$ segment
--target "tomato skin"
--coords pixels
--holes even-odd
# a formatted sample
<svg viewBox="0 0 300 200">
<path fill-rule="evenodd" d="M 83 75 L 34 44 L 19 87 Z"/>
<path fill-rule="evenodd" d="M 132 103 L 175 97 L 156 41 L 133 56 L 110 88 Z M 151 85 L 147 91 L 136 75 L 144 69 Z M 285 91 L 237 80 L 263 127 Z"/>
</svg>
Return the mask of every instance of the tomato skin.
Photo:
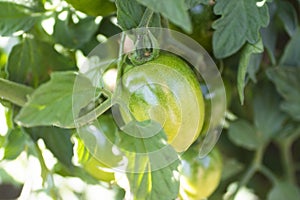
<svg viewBox="0 0 300 200">
<path fill-rule="evenodd" d="M 110 0 L 65 0 L 70 4 L 77 10 L 85 13 L 91 16 L 106 16 L 115 12 L 116 8 L 114 3 L 109 1 Z"/>
<path fill-rule="evenodd" d="M 79 138 L 77 138 L 76 155 L 77 153 L 78 162 L 90 175 L 97 179 L 101 181 L 108 182 L 110 182 L 114 180 L 114 172 L 106 165 L 94 157 L 88 150 L 85 146 L 83 141 Z M 104 115 L 100 117 L 103 119 L 110 119 Z M 111 128 L 110 124 L 103 126 L 105 128 Z M 113 131 L 113 129 L 107 130 L 107 129 L 104 131 Z"/>
<path fill-rule="evenodd" d="M 182 157 L 181 161 L 182 165 L 180 183 L 180 193 L 181 199 L 186 200 L 199 200 L 204 199 L 210 196 L 215 190 L 219 184 L 221 178 L 222 170 L 222 160 L 220 152 L 216 148 L 211 151 L 207 156 L 201 159 L 198 157 L 198 153 L 196 149 L 190 148 Z"/>
<path fill-rule="evenodd" d="M 160 123 L 164 130 L 168 138 L 168 142 L 178 152 L 184 151 L 196 140 L 200 133 L 203 125 L 204 115 L 204 102 L 200 86 L 195 74 L 186 63 L 180 58 L 168 53 L 161 52 L 159 56 L 153 60 L 138 66 L 127 66 L 124 68 L 129 68 L 122 78 L 122 88 L 120 96 L 127 96 L 128 100 L 127 105 L 130 111 L 137 121 L 145 121 L 151 119 Z"/>
</svg>

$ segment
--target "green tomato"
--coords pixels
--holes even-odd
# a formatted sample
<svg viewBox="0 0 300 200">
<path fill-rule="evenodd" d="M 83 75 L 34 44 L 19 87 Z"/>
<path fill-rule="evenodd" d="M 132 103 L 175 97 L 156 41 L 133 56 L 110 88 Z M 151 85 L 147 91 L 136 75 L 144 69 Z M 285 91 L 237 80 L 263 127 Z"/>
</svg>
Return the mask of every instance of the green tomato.
<svg viewBox="0 0 300 200">
<path fill-rule="evenodd" d="M 116 8 L 114 3 L 108 0 L 65 0 L 70 4 L 77 10 L 85 13 L 92 16 L 106 16 L 115 12 Z"/>
<path fill-rule="evenodd" d="M 198 151 L 192 147 L 182 156 L 181 163 L 182 165 L 180 183 L 180 197 L 184 200 L 199 200 L 204 199 L 210 196 L 216 189 L 220 182 L 222 171 L 222 160 L 221 156 L 219 152 L 216 148 L 211 151 L 207 156 L 201 159 L 198 156 Z"/>
<path fill-rule="evenodd" d="M 99 180 L 107 182 L 110 182 L 114 180 L 114 173 L 110 168 L 100 161 L 90 154 L 90 152 L 86 149 L 84 144 L 82 140 L 78 138 L 77 141 L 77 147 L 76 151 L 78 159 L 78 161 L 81 165 L 90 175 Z"/>
<path fill-rule="evenodd" d="M 158 122 L 162 127 L 168 139 L 168 143 L 178 152 L 184 151 L 196 140 L 200 133 L 203 125 L 204 117 L 204 101 L 200 86 L 196 76 L 185 61 L 178 57 L 169 53 L 161 52 L 159 56 L 148 62 L 137 66 L 133 66 L 126 64 L 124 67 L 126 71 L 121 80 L 121 88 L 118 94 L 121 98 L 128 99 L 127 106 L 135 120 L 142 122 L 152 120 Z M 123 115 L 125 123 L 129 121 L 126 116 Z"/>
</svg>

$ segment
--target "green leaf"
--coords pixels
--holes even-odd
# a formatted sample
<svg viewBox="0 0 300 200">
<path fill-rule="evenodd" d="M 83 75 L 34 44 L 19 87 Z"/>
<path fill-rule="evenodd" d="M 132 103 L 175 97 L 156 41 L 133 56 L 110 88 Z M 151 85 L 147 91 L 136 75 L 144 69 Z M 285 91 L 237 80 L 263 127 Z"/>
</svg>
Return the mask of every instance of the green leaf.
<svg viewBox="0 0 300 200">
<path fill-rule="evenodd" d="M 262 134 L 264 141 L 268 141 L 270 139 L 276 134 L 283 128 L 283 124 L 286 118 L 286 115 L 279 109 L 273 109 L 275 108 L 279 108 L 280 106 L 280 98 L 277 94 L 274 87 L 273 88 L 270 84 L 266 84 L 264 85 L 258 85 L 256 89 L 255 88 L 256 93 L 255 94 L 253 103 L 254 115 L 254 123 L 258 131 Z"/>
<path fill-rule="evenodd" d="M 293 36 L 287 45 L 281 58 L 279 64 L 285 66 L 296 66 L 300 67 L 300 61 L 299 56 L 300 48 L 299 43 L 300 45 L 300 28 L 298 28 L 296 33 Z"/>
<path fill-rule="evenodd" d="M 267 70 L 267 74 L 270 80 L 274 83 L 276 87 L 278 92 L 280 93 L 284 100 L 284 101 L 280 106 L 282 110 L 286 112 L 296 120 L 300 121 L 300 106 L 299 102 L 300 96 L 300 67 L 278 67 Z"/>
<path fill-rule="evenodd" d="M 119 134 L 121 138 L 119 145 L 120 148 L 128 160 L 127 172 L 126 175 L 129 182 L 129 188 L 124 188 L 126 192 L 131 194 L 133 199 L 139 200 L 140 199 L 154 200 L 158 199 L 165 200 L 174 199 L 178 196 L 179 186 L 179 177 L 177 177 L 178 173 L 178 167 L 179 163 L 178 156 L 174 149 L 166 143 L 166 136 L 162 128 L 156 135 L 147 138 L 139 137 L 134 137 L 122 132 Z M 136 122 L 140 123 L 139 127 L 147 126 L 148 122 Z M 170 162 L 167 166 L 160 167 L 162 162 Z M 142 130 L 140 134 L 145 134 Z M 139 173 L 133 173 L 135 172 L 141 172 Z"/>
<path fill-rule="evenodd" d="M 35 128 L 31 128 L 26 130 L 29 134 L 34 140 L 38 140 L 39 138 L 43 139 L 46 146 L 60 162 L 67 166 L 72 166 L 73 148 L 73 144 L 70 139 L 72 135 L 71 130 L 63 129 L 55 127 L 37 127 Z"/>
<path fill-rule="evenodd" d="M 5 146 L 4 155 L 3 159 L 13 160 L 16 159 L 25 148 L 26 142 L 26 136 L 23 131 L 19 128 L 17 128 L 12 130 L 11 130 L 8 136 L 7 141 L 7 145 Z"/>
<path fill-rule="evenodd" d="M 171 165 L 162 169 L 155 171 L 144 173 L 127 173 L 127 177 L 129 181 L 130 187 L 130 191 L 133 196 L 133 200 L 143 200 L 141 199 L 150 200 L 158 200 L 156 199 L 165 200 L 174 199 L 178 196 L 179 186 L 179 179 L 175 178 L 178 165 L 178 163 L 176 162 Z"/>
<path fill-rule="evenodd" d="M 258 42 L 260 37 L 259 32 L 260 28 L 268 26 L 269 20 L 269 14 L 268 9 L 266 4 L 259 8 L 256 4 L 256 0 L 217 0 L 213 10 L 216 15 L 223 15 L 219 19 L 214 22 L 212 26 L 215 30 L 213 37 L 213 43 L 214 55 L 218 58 L 224 58 L 230 56 L 236 52 L 247 42 L 254 44 Z"/>
<path fill-rule="evenodd" d="M 185 30 L 186 32 L 190 32 L 192 31 L 192 27 L 187 8 L 184 1 L 182 0 L 162 0 L 164 1 L 158 0 L 137 0 L 138 2 L 154 11 L 154 12 L 158 12 L 162 14 L 165 18 L 169 19 L 171 22 Z"/>
<path fill-rule="evenodd" d="M 233 158 L 226 158 L 228 159 L 224 159 L 222 174 L 222 180 L 226 180 L 241 172 L 245 167 L 244 164 L 240 163 L 240 162 Z"/>
<path fill-rule="evenodd" d="M 235 121 L 230 124 L 228 132 L 229 138 L 232 142 L 238 146 L 240 146 L 249 150 L 253 150 L 257 149 L 260 145 L 260 138 L 255 127 L 248 122 L 242 119 L 238 119 L 240 120 Z"/>
<path fill-rule="evenodd" d="M 276 46 L 277 36 L 278 36 L 275 22 L 271 20 L 269 26 L 266 28 L 262 28 L 261 30 L 261 34 L 263 42 L 263 44 L 267 51 L 270 58 L 272 64 L 274 65 L 276 64 L 276 60 L 275 56 Z"/>
<path fill-rule="evenodd" d="M 75 65 L 74 61 L 58 53 L 53 47 L 53 46 L 45 42 L 40 41 L 37 39 L 26 37 L 23 42 L 13 47 L 8 59 L 7 68 L 9 75 L 9 80 L 21 83 L 25 83 L 32 86 L 36 87 L 49 79 L 49 75 L 52 71 L 63 70 L 70 70 L 75 69 Z"/>
<path fill-rule="evenodd" d="M 292 200 L 299 200 L 300 198 L 300 194 L 299 189 L 297 186 L 290 183 L 284 182 L 280 182 L 275 185 L 269 193 L 267 199 L 270 200 L 281 200 L 285 199 Z"/>
<path fill-rule="evenodd" d="M 257 43 L 253 45 L 248 43 L 247 43 L 242 52 L 241 58 L 240 58 L 238 71 L 237 80 L 238 90 L 240 98 L 241 103 L 243 104 L 244 100 L 244 90 L 246 83 L 246 79 L 247 71 L 252 71 L 248 68 L 257 68 L 257 66 L 250 62 L 253 53 L 254 54 L 255 54 L 263 52 L 263 46 L 261 38 Z"/>
<path fill-rule="evenodd" d="M 84 97 L 94 96 L 95 89 L 89 79 L 82 77 L 80 88 L 77 88 L 78 93 L 76 94 L 73 93 L 74 82 L 77 76 L 76 72 L 55 72 L 51 74 L 51 80 L 37 88 L 30 97 L 28 101 L 16 117 L 15 121 L 19 124 L 26 127 L 41 126 L 49 126 L 54 125 L 60 127 L 67 128 L 71 128 L 75 127 L 74 122 L 72 106 L 72 97 L 77 98 L 77 100 L 85 106 L 92 100 Z"/>
<path fill-rule="evenodd" d="M 143 17 L 145 9 L 145 7 L 140 4 L 135 0 L 117 0 L 116 3 L 118 9 L 117 10 L 117 17 L 118 23 L 122 28 L 124 30 L 128 30 L 139 27 L 141 20 Z M 160 21 L 160 17 L 158 13 L 154 13 L 151 20 L 149 24 L 149 27 L 160 27 L 161 23 Z"/>
<path fill-rule="evenodd" d="M 294 35 L 295 31 L 296 32 L 298 25 L 298 18 L 297 13 L 293 5 L 290 3 L 286 1 L 277 1 L 278 7 L 278 14 L 279 18 L 282 22 L 282 23 L 286 30 L 289 35 L 290 36 Z"/>
<path fill-rule="evenodd" d="M 98 29 L 99 25 L 95 22 L 95 18 L 93 17 L 88 17 L 81 19 L 76 23 L 73 21 L 72 17 L 72 13 L 69 12 L 67 17 L 64 21 L 60 20 L 57 15 L 55 22 L 53 36 L 56 42 L 70 48 L 78 48 L 85 44 L 85 43 L 89 42 L 92 37 Z"/>
<path fill-rule="evenodd" d="M 9 2 L 5 2 L 1 1 L 0 4 L 0 35 L 3 36 L 10 36 L 14 33 L 18 31 L 27 31 L 35 24 L 37 20 L 40 16 L 36 14 L 32 13 L 32 12 L 29 7 L 22 6 L 22 5 Z"/>
<path fill-rule="evenodd" d="M 211 1 L 209 0 L 185 0 L 185 5 L 186 3 L 187 8 L 190 8 L 188 9 L 195 7 L 197 5 L 202 4 L 206 5 L 210 4 Z"/>
<path fill-rule="evenodd" d="M 144 10 L 145 8 L 141 5 L 135 0 L 116 0 L 117 12 L 117 17 L 118 23 L 122 28 L 124 30 L 129 30 L 133 28 L 137 28 L 143 16 Z"/>
</svg>

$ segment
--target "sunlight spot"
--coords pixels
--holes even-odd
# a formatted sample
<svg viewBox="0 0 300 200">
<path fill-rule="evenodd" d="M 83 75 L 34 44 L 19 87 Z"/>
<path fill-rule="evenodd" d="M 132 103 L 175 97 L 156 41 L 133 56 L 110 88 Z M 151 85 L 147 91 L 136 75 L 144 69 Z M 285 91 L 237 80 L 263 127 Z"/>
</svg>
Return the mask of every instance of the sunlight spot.
<svg viewBox="0 0 300 200">
<path fill-rule="evenodd" d="M 45 20 L 43 20 L 41 24 L 43 28 L 46 32 L 47 33 L 50 35 L 54 34 L 53 33 L 53 29 L 55 22 L 54 18 L 49 18 Z"/>
<path fill-rule="evenodd" d="M 263 5 L 265 4 L 267 0 L 263 0 L 259 2 L 256 2 L 256 6 L 259 7 L 265 6 Z"/>
</svg>

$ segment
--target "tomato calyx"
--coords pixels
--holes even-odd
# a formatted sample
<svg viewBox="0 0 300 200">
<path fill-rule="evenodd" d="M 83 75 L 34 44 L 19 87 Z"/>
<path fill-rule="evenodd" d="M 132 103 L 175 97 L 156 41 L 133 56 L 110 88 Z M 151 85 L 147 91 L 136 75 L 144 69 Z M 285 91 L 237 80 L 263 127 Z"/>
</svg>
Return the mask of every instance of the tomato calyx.
<svg viewBox="0 0 300 200">
<path fill-rule="evenodd" d="M 128 57 L 132 64 L 135 65 L 140 65 L 150 61 L 156 58 L 159 54 L 158 44 L 156 39 L 150 31 L 146 29 L 142 29 L 138 31 L 137 32 L 135 46 L 135 51 L 129 54 Z"/>
</svg>

